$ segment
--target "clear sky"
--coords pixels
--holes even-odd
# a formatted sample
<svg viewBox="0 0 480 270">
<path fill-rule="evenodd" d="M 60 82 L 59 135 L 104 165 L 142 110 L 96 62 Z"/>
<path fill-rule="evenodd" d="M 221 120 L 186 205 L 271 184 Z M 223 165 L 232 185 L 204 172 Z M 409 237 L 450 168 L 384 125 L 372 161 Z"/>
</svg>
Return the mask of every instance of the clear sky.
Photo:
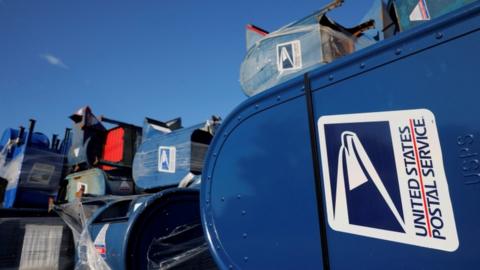
<svg viewBox="0 0 480 270">
<path fill-rule="evenodd" d="M 298 0 L 286 1 L 262 0 L 222 1 L 202 0 L 114 1 L 46 1 L 0 0 L 0 130 L 22 124 L 27 125 L 30 117 L 37 119 L 38 130 L 48 134 L 57 133 L 63 135 L 64 128 L 71 125 L 68 116 L 82 106 L 89 105 L 96 114 L 140 125 L 146 115 L 162 121 L 181 116 L 187 126 L 208 119 L 212 113 L 224 117 L 236 106 L 246 99 L 240 87 L 239 78 L 239 68 L 245 53 L 245 24 L 252 23 L 269 31 L 275 30 L 288 23 L 308 15 L 324 6 L 329 0 Z M 346 0 L 345 4 L 330 15 L 345 26 L 357 24 L 370 7 L 372 0 Z"/>
</svg>

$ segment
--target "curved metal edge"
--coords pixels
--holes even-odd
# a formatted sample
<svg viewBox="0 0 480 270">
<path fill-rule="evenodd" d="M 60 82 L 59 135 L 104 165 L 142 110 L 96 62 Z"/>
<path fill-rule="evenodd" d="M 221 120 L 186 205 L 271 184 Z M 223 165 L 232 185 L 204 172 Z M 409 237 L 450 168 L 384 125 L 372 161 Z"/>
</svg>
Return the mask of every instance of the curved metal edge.
<svg viewBox="0 0 480 270">
<path fill-rule="evenodd" d="M 317 91 L 328 86 L 405 57 L 460 36 L 469 31 L 473 31 L 478 29 L 455 29 L 456 25 L 467 20 L 479 21 L 480 2 L 476 2 L 454 12 L 408 31 L 402 33 L 390 39 L 378 43 L 309 72 L 311 80 L 312 91 Z M 303 86 L 303 74 L 249 98 L 234 109 L 227 117 L 214 137 L 205 158 L 205 163 L 200 193 L 200 203 L 202 224 L 205 236 L 211 253 L 218 266 L 222 269 L 238 268 L 232 262 L 221 246 L 214 222 L 211 204 L 211 188 L 214 180 L 212 174 L 215 168 L 217 159 L 225 142 L 233 131 L 247 119 L 260 112 L 305 94 L 305 90 Z M 444 26 L 442 32 L 437 31 Z"/>
<path fill-rule="evenodd" d="M 182 188 L 170 188 L 157 193 L 151 195 L 143 196 L 132 201 L 132 203 L 139 203 L 139 200 L 141 200 L 141 206 L 139 206 L 137 210 L 132 213 L 129 218 L 127 227 L 123 243 L 124 248 L 123 249 L 124 253 L 123 254 L 125 269 L 129 269 L 128 265 L 130 246 L 130 235 L 137 229 L 135 226 L 140 217 L 149 210 L 149 207 L 157 203 L 165 198 L 167 198 L 178 195 L 198 195 L 199 191 L 198 189 Z"/>
</svg>

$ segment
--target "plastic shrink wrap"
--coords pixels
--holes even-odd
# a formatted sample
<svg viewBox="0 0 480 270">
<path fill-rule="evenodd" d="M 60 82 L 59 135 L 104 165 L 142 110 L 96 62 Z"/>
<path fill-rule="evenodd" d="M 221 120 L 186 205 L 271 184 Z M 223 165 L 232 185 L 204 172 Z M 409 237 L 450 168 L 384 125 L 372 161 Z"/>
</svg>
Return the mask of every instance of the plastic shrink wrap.
<svg viewBox="0 0 480 270">
<path fill-rule="evenodd" d="M 131 168 L 134 154 L 141 139 L 141 128 L 134 125 L 111 119 L 101 116 L 96 118 L 89 106 L 80 109 L 69 117 L 73 121 L 72 134 L 72 142 L 68 152 L 68 165 L 71 171 L 77 171 L 91 168 L 98 167 L 106 171 L 124 171 L 128 172 Z M 114 126 L 109 129 L 103 124 L 109 124 Z"/>
<path fill-rule="evenodd" d="M 109 181 L 112 172 L 95 168 L 79 171 L 67 176 L 68 185 L 66 192 L 67 203 L 56 207 L 59 214 L 71 228 L 74 234 L 76 250 L 76 269 L 125 269 L 129 267 L 140 269 L 179 269 L 185 266 L 204 265 L 203 269 L 214 265 L 204 239 L 200 220 L 198 190 L 204 157 L 211 139 L 220 119 L 215 117 L 205 122 L 188 128 L 182 128 L 180 119 L 162 122 L 147 118 L 144 125 L 141 144 L 136 154 L 132 172 L 137 185 L 146 191 L 151 190 L 158 193 L 126 196 L 104 195 L 117 194 L 122 185 L 113 187 L 112 183 L 123 183 Z"/>
<path fill-rule="evenodd" d="M 52 143 L 43 133 L 33 132 L 34 120 L 28 132 L 24 128 L 16 129 L 6 129 L 3 134 L 0 140 L 0 199 L 4 208 L 38 208 L 47 209 L 50 202 L 56 198 L 60 183 L 64 170 L 65 156 L 62 152 L 66 141 L 60 145 L 57 136 L 53 136 Z"/>
<path fill-rule="evenodd" d="M 254 95 L 307 71 L 324 64 L 329 63 L 340 57 L 347 55 L 373 44 L 376 41 L 361 34 L 367 29 L 373 27 L 373 20 L 351 28 L 346 28 L 333 21 L 326 16 L 327 12 L 343 3 L 343 1 L 335 1 L 322 9 L 305 18 L 287 25 L 274 32 L 268 33 L 263 30 L 255 29 L 259 37 L 248 42 L 247 46 L 250 46 L 240 68 L 240 82 L 244 92 L 248 96 Z M 248 26 L 246 31 L 251 31 L 252 26 Z M 253 38 L 246 36 L 251 40 Z"/>
<path fill-rule="evenodd" d="M 67 184 L 65 198 L 66 201 L 71 202 L 76 198 L 83 197 L 87 197 L 104 196 L 108 194 L 113 195 L 130 195 L 135 191 L 133 180 L 128 176 L 116 175 L 112 175 L 98 168 L 93 168 L 91 169 L 82 171 L 71 174 L 66 177 Z"/>
<path fill-rule="evenodd" d="M 145 123 L 144 130 L 148 130 L 148 136 L 144 136 L 141 144 L 135 156 L 133 167 L 133 175 L 136 185 L 144 189 L 150 189 L 170 187 L 179 185 L 180 182 L 189 183 L 195 175 L 200 175 L 203 167 L 204 158 L 214 132 L 220 121 L 218 117 L 213 117 L 212 119 L 197 125 L 186 128 L 182 128 L 178 126 L 174 129 L 166 129 L 148 121 Z"/>
<path fill-rule="evenodd" d="M 80 200 L 75 200 L 66 204 L 56 206 L 55 210 L 64 221 L 70 228 L 73 234 L 75 241 L 75 269 L 78 270 L 107 270 L 111 269 L 101 256 L 100 252 L 97 251 L 90 234 L 87 224 L 88 220 L 99 208 L 105 204 L 102 200 L 92 204 L 87 203 L 83 204 Z"/>
<path fill-rule="evenodd" d="M 101 198 L 85 198 L 55 207 L 58 213 L 70 227 L 75 237 L 76 257 L 75 269 L 94 269 L 98 270 L 119 269 L 126 269 L 129 265 L 133 269 L 185 269 L 217 269 L 207 248 L 200 222 L 200 214 L 198 210 L 198 190 L 193 190 L 189 188 L 172 188 L 153 195 L 119 196 L 109 196 Z"/>
<path fill-rule="evenodd" d="M 30 120 L 30 125 L 27 131 L 22 127 L 15 129 L 10 128 L 5 130 L 0 139 L 0 200 L 1 204 L 0 209 L 0 269 L 70 269 L 73 263 L 73 241 L 71 232 L 62 219 L 47 211 L 57 195 L 64 168 L 65 152 L 69 144 L 68 135 L 61 144 L 57 135 L 53 135 L 51 143 L 48 137 L 41 133 L 34 131 L 35 120 Z"/>
<path fill-rule="evenodd" d="M 87 168 L 91 167 L 96 160 L 100 158 L 102 149 L 103 134 L 106 130 L 98 118 L 91 111 L 90 107 L 86 106 L 77 111 L 69 117 L 73 121 L 72 134 L 72 140 L 71 145 L 68 151 L 68 166 L 73 169 L 76 167 L 82 167 Z"/>
<path fill-rule="evenodd" d="M 68 152 L 68 165 L 70 174 L 66 177 L 67 183 L 65 198 L 66 201 L 72 201 L 74 197 L 89 196 L 120 195 L 130 195 L 135 193 L 135 188 L 132 177 L 132 166 L 133 158 L 142 136 L 140 127 L 130 124 L 104 117 L 96 117 L 88 106 L 79 110 L 70 117 L 74 123 L 73 128 L 72 143 Z M 106 128 L 104 124 L 114 125 L 110 128 Z"/>
<path fill-rule="evenodd" d="M 31 209 L 6 209 L 4 208 L 0 210 L 0 269 L 24 269 L 39 270 L 48 269 L 52 270 L 57 269 L 71 269 L 74 263 L 74 242 L 72 234 L 68 226 L 54 213 L 49 213 L 45 210 Z"/>
</svg>

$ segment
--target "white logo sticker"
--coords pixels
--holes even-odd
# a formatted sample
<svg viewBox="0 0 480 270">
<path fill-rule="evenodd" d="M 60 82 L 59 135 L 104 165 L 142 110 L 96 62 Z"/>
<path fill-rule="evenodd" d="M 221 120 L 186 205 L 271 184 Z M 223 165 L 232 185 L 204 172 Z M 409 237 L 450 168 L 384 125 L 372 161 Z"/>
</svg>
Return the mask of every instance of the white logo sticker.
<svg viewBox="0 0 480 270">
<path fill-rule="evenodd" d="M 446 176 L 444 171 L 442 154 L 434 116 L 431 111 L 424 109 L 414 110 L 323 116 L 318 120 L 323 176 L 328 222 L 334 230 L 391 241 L 447 251 L 455 251 L 459 244 Z"/>
<path fill-rule="evenodd" d="M 158 160 L 159 160 L 158 165 L 158 171 L 163 172 L 171 173 L 175 173 L 176 169 L 176 148 L 173 146 L 160 146 L 158 151 L 159 155 Z"/>
<path fill-rule="evenodd" d="M 277 53 L 277 68 L 279 72 L 294 70 L 302 68 L 301 45 L 299 40 L 295 40 L 293 41 L 284 43 L 276 45 Z"/>
</svg>

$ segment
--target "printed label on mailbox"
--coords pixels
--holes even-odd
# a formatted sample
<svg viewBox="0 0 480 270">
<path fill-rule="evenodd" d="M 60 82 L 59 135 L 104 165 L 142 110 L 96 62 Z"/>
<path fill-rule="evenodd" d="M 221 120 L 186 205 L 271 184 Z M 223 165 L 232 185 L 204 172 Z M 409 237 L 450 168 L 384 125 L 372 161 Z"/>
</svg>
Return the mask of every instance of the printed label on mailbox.
<svg viewBox="0 0 480 270">
<path fill-rule="evenodd" d="M 173 146 L 160 146 L 159 149 L 158 153 L 159 153 L 158 171 L 163 172 L 171 173 L 175 173 L 176 169 L 176 148 Z"/>
<path fill-rule="evenodd" d="M 459 244 L 446 176 L 444 171 L 442 153 L 434 116 L 431 111 L 424 109 L 413 110 L 337 115 L 323 116 L 319 118 L 318 125 L 323 175 L 328 222 L 332 229 L 343 232 L 397 242 L 447 251 L 455 251 Z"/>
<path fill-rule="evenodd" d="M 50 184 L 50 182 L 51 178 L 55 171 L 55 167 L 53 165 L 41 163 L 35 163 L 29 173 L 28 180 L 29 183 L 34 184 L 45 185 L 45 186 Z"/>
<path fill-rule="evenodd" d="M 95 248 L 97 251 L 101 256 L 101 257 L 106 258 L 107 253 L 106 240 L 107 230 L 108 232 L 109 226 L 111 224 L 107 224 L 103 225 L 98 234 L 95 238 L 94 243 Z"/>
<path fill-rule="evenodd" d="M 295 70 L 302 68 L 302 57 L 300 40 L 296 40 L 276 45 L 277 51 L 277 68 L 279 72 Z"/>
</svg>

